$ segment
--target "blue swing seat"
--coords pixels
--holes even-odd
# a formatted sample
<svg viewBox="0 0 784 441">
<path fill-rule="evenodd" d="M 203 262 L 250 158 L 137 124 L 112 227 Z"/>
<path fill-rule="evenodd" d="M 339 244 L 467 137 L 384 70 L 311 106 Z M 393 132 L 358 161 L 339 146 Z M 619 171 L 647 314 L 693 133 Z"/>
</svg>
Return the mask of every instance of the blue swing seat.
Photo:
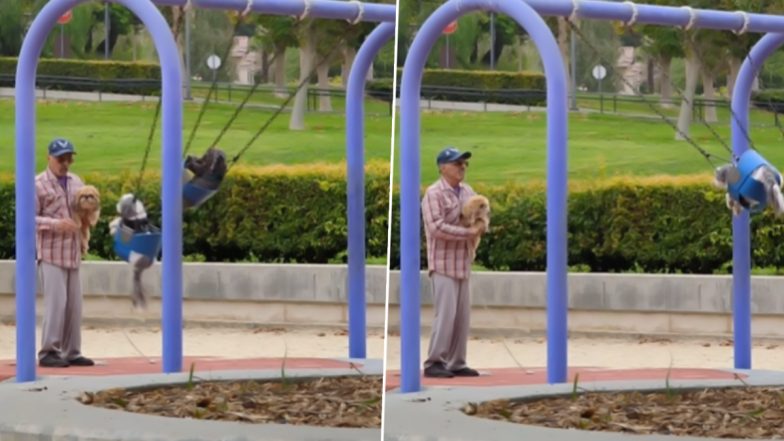
<svg viewBox="0 0 784 441">
<path fill-rule="evenodd" d="M 148 257 L 153 262 L 158 255 L 161 249 L 161 234 L 158 228 L 151 226 L 149 227 L 150 231 L 136 233 L 131 229 L 124 225 L 120 225 L 114 235 L 114 251 L 122 260 L 129 261 L 132 253 L 136 253 Z"/>
<path fill-rule="evenodd" d="M 764 184 L 752 177 L 753 173 L 762 166 L 768 167 L 776 172 L 776 179 L 781 186 L 781 179 L 779 171 L 753 149 L 749 149 L 741 155 L 736 166 L 738 173 L 738 179 L 728 184 L 728 192 L 732 198 L 739 202 L 752 213 L 757 213 L 763 211 L 767 205 L 767 191 Z"/>
<path fill-rule="evenodd" d="M 204 203 L 216 194 L 222 181 L 208 176 L 197 177 L 192 175 L 189 170 L 185 169 L 183 177 L 184 182 L 183 189 L 183 209 L 196 208 Z"/>
</svg>

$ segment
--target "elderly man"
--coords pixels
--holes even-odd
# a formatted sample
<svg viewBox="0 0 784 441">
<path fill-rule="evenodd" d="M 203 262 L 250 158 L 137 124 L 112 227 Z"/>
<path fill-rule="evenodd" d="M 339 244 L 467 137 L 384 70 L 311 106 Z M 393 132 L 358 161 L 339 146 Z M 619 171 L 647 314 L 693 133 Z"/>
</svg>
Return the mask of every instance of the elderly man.
<svg viewBox="0 0 784 441">
<path fill-rule="evenodd" d="M 82 296 L 79 275 L 81 258 L 80 231 L 72 218 L 71 209 L 76 193 L 84 185 L 80 177 L 68 172 L 74 160 L 75 150 L 71 141 L 56 138 L 48 147 L 48 168 L 36 177 L 36 244 L 40 278 L 44 301 L 42 344 L 38 357 L 40 367 L 92 366 L 95 362 L 81 355 L 81 336 Z"/>
<path fill-rule="evenodd" d="M 428 188 L 421 204 L 427 240 L 428 268 L 432 284 L 435 313 L 427 359 L 424 364 L 426 377 L 450 378 L 456 376 L 478 376 L 478 372 L 466 365 L 467 342 L 470 324 L 470 307 L 469 279 L 472 263 L 471 248 L 480 231 L 476 228 L 466 228 L 459 225 L 462 206 L 475 192 L 463 182 L 471 153 L 448 147 L 439 153 L 436 160 L 441 178 Z"/>
</svg>

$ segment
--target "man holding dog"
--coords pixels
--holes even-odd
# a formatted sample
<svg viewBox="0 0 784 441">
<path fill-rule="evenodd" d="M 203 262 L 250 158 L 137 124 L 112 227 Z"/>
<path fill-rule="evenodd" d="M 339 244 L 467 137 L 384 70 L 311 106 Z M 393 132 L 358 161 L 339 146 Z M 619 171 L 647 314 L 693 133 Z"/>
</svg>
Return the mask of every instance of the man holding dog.
<svg viewBox="0 0 784 441">
<path fill-rule="evenodd" d="M 456 376 L 479 376 L 478 372 L 466 365 L 467 346 L 470 324 L 470 307 L 469 279 L 472 263 L 471 252 L 474 241 L 481 232 L 478 228 L 466 228 L 459 224 L 463 204 L 475 194 L 471 187 L 463 182 L 471 153 L 448 147 L 439 152 L 436 160 L 441 178 L 428 188 L 421 204 L 427 242 L 428 270 L 432 285 L 435 314 L 427 359 L 424 364 L 425 377 L 450 378 Z"/>
<path fill-rule="evenodd" d="M 38 354 L 39 366 L 46 367 L 92 366 L 95 362 L 81 355 L 82 296 L 79 275 L 79 269 L 82 257 L 80 235 L 76 222 L 72 218 L 72 206 L 76 193 L 84 184 L 78 176 L 68 171 L 74 160 L 75 150 L 71 142 L 64 139 L 56 139 L 48 145 L 48 167 L 36 177 L 36 248 L 40 279 L 44 300 L 44 311 L 41 349 Z"/>
</svg>

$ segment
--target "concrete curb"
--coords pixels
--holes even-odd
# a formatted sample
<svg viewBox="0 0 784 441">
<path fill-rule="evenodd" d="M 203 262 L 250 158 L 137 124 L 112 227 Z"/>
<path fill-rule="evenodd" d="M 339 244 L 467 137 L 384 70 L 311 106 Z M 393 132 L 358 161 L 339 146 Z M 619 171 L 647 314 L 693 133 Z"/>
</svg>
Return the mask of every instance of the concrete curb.
<svg viewBox="0 0 784 441">
<path fill-rule="evenodd" d="M 479 402 L 497 399 L 531 397 L 547 395 L 569 394 L 572 390 L 572 384 L 480 388 L 435 388 L 409 394 L 402 394 L 397 391 L 388 391 L 385 401 L 385 441 L 466 441 L 489 440 L 498 441 L 537 440 L 560 441 L 614 441 L 629 440 L 652 441 L 695 441 L 718 440 L 714 438 L 626 434 L 620 433 L 557 429 L 503 422 L 469 416 L 461 412 L 460 407 L 469 402 Z M 581 383 L 581 387 L 593 391 L 628 390 L 654 390 L 665 388 L 662 380 Z M 747 384 L 757 386 L 779 386 L 784 384 L 784 372 L 735 370 L 725 370 L 745 374 L 749 377 L 744 380 Z M 680 388 L 719 386 L 741 386 L 738 381 L 718 380 L 671 380 L 671 387 Z"/>
<path fill-rule="evenodd" d="M 134 387 L 187 382 L 188 373 L 164 374 L 99 377 L 51 377 L 28 383 L 0 382 L 0 402 L 4 403 L 0 415 L 0 439 L 10 441 L 42 441 L 46 440 L 91 441 L 213 441 L 352 441 L 380 439 L 380 429 L 361 429 L 290 426 L 278 424 L 251 424 L 231 422 L 194 420 L 145 415 L 81 405 L 76 399 L 84 390 L 93 392 L 118 387 Z M 280 370 L 202 372 L 197 375 L 204 380 L 255 379 L 279 379 Z M 300 369 L 287 371 L 287 377 L 299 377 L 359 375 L 355 370 L 347 369 Z M 379 375 L 383 372 L 381 360 L 364 360 L 363 372 L 370 375 Z"/>
</svg>

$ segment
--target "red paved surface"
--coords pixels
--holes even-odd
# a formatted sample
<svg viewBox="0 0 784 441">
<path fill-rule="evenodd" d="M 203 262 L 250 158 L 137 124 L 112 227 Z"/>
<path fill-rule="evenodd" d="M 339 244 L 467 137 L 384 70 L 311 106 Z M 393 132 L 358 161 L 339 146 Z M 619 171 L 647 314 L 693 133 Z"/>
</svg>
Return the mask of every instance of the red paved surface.
<svg viewBox="0 0 784 441">
<path fill-rule="evenodd" d="M 479 387 L 547 384 L 546 367 L 524 368 L 479 369 L 481 375 L 477 377 L 457 377 L 450 379 L 421 378 L 423 387 Z M 649 369 L 610 369 L 583 367 L 569 369 L 567 378 L 569 382 L 573 382 L 575 374 L 579 372 L 578 383 L 597 381 L 652 380 L 666 380 L 669 370 L 665 368 Z M 670 380 L 730 380 L 736 378 L 734 373 L 711 369 L 672 368 L 669 373 Z M 389 390 L 399 387 L 400 379 L 399 371 L 388 371 L 385 387 Z M 746 378 L 746 375 L 739 375 L 740 378 Z"/>
<path fill-rule="evenodd" d="M 422 378 L 423 387 L 478 387 L 546 384 L 546 368 L 541 367 L 523 368 L 480 369 L 481 377 L 458 377 L 450 379 L 440 379 Z M 42 376 L 95 376 L 162 373 L 161 358 L 154 358 L 152 364 L 146 358 L 123 358 L 96 359 L 98 365 L 91 367 L 37 368 L 37 375 Z M 214 357 L 185 357 L 183 364 L 183 372 L 187 372 L 194 362 L 196 374 L 214 371 L 280 369 L 283 359 L 273 358 L 247 359 L 229 359 Z M 647 369 L 609 369 L 589 367 L 570 368 L 567 377 L 569 382 L 573 381 L 575 374 L 579 373 L 578 383 L 594 381 L 650 380 L 666 380 L 668 373 L 667 368 Z M 674 368 L 669 372 L 670 380 L 708 380 L 735 379 L 735 373 L 712 369 L 700 369 Z M 349 363 L 330 359 L 302 358 L 288 358 L 286 362 L 286 369 L 338 369 L 351 367 Z M 0 382 L 15 375 L 14 360 L 0 360 Z M 399 387 L 400 378 L 399 371 L 388 371 L 386 383 L 387 391 Z"/>
<path fill-rule="evenodd" d="M 154 363 L 150 363 L 148 359 L 136 357 L 134 358 L 121 358 L 95 359 L 97 365 L 92 367 L 46 368 L 37 367 L 37 376 L 93 376 L 139 374 L 162 373 L 161 358 L 153 358 Z M 189 372 L 191 363 L 195 363 L 195 373 L 201 373 L 225 370 L 247 370 L 280 369 L 284 360 L 276 358 L 248 359 L 229 359 L 213 357 L 184 357 L 183 372 Z M 288 358 L 285 362 L 285 369 L 330 369 L 351 368 L 350 363 L 328 359 L 304 358 Z M 15 360 L 0 360 L 0 381 L 15 376 Z M 356 366 L 361 369 L 361 365 Z"/>
</svg>

